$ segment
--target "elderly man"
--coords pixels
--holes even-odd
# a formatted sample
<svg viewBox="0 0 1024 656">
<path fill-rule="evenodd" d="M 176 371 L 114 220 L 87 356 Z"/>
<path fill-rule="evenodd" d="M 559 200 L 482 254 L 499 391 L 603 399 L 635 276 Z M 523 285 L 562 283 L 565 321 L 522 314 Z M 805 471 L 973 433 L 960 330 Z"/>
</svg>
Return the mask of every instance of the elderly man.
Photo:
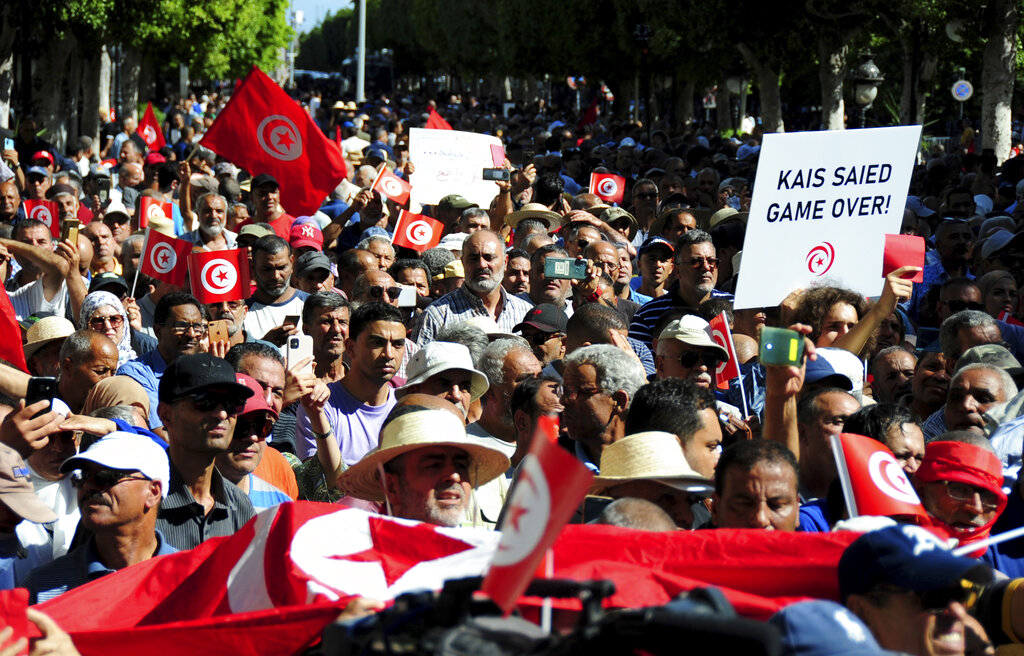
<svg viewBox="0 0 1024 656">
<path fill-rule="evenodd" d="M 354 282 L 349 295 L 350 299 L 355 303 L 384 302 L 397 308 L 401 290 L 393 278 L 384 270 L 372 270 L 360 275 Z"/>
<path fill-rule="evenodd" d="M 897 403 L 903 397 L 911 394 L 912 381 L 917 363 L 917 356 L 901 346 L 891 346 L 878 352 L 872 361 L 871 366 L 873 377 L 871 387 L 874 400 L 879 403 Z"/>
<path fill-rule="evenodd" d="M 424 394 L 445 399 L 461 410 L 464 417 L 468 418 L 471 404 L 481 398 L 488 389 L 488 378 L 475 368 L 468 348 L 460 344 L 433 340 L 414 354 L 406 368 L 408 377 L 405 385 L 397 391 L 399 398 L 412 394 Z"/>
<path fill-rule="evenodd" d="M 354 497 L 383 503 L 391 516 L 450 527 L 458 526 L 464 522 L 470 510 L 473 490 L 499 476 L 509 467 L 509 459 L 502 452 L 468 438 L 456 412 L 409 405 L 397 409 L 390 415 L 381 432 L 379 446 L 341 474 L 338 481 L 339 489 Z"/>
<path fill-rule="evenodd" d="M 370 253 L 377 259 L 380 270 L 387 271 L 395 261 L 396 257 L 395 250 L 389 238 L 379 235 L 374 235 L 362 240 L 356 247 L 360 250 L 364 250 Z"/>
<path fill-rule="evenodd" d="M 576 442 L 575 454 L 591 471 L 599 471 L 598 465 L 603 448 L 625 436 L 626 417 L 633 397 L 645 382 L 644 370 L 639 362 L 615 346 L 600 344 L 583 347 L 574 351 L 564 360 L 565 366 L 562 403 L 564 407 L 563 422 L 570 438 Z"/>
<path fill-rule="evenodd" d="M 243 299 L 236 300 L 205 304 L 205 308 L 211 322 L 218 321 L 226 322 L 229 348 L 240 343 L 255 341 L 253 337 L 244 330 L 244 319 L 249 311 Z"/>
<path fill-rule="evenodd" d="M 943 354 L 946 359 L 947 371 L 952 374 L 957 361 L 963 353 L 972 347 L 987 344 L 1003 344 L 1003 336 L 998 323 L 988 314 L 979 310 L 963 310 L 952 315 L 943 321 L 939 334 L 939 340 Z"/>
<path fill-rule="evenodd" d="M 658 335 L 655 360 L 657 375 L 659 379 L 674 377 L 692 381 L 705 388 L 712 388 L 715 382 L 714 373 L 720 363 L 729 361 L 728 351 L 712 339 L 710 326 L 707 321 L 695 315 L 685 315 L 679 319 L 672 322 Z"/>
<path fill-rule="evenodd" d="M 170 481 L 167 496 L 159 510 L 157 525 L 169 543 L 181 550 L 190 549 L 212 537 L 235 534 L 254 514 L 253 506 L 244 492 L 223 478 L 215 466 L 216 455 L 229 451 L 237 416 L 254 390 L 237 382 L 235 372 L 229 363 L 206 353 L 181 356 L 168 367 L 160 382 L 158 412 L 168 434 L 170 466 Z"/>
<path fill-rule="evenodd" d="M 674 262 L 676 280 L 669 286 L 665 294 L 648 302 L 637 311 L 630 326 L 630 336 L 651 346 L 655 336 L 654 329 L 660 318 L 668 311 L 679 311 L 685 314 L 697 314 L 698 305 L 710 298 L 732 299 L 732 295 L 716 289 L 718 262 L 711 235 L 701 230 L 692 230 L 682 236 L 676 246 Z"/>
<path fill-rule="evenodd" d="M 256 286 L 244 324 L 245 329 L 256 338 L 265 340 L 279 346 L 283 346 L 288 336 L 298 333 L 300 326 L 302 306 L 308 295 L 292 287 L 291 282 L 293 271 L 290 245 L 285 239 L 277 236 L 267 236 L 256 241 L 252 247 L 252 272 Z M 300 317 L 296 322 L 288 321 L 289 317 Z"/>
<path fill-rule="evenodd" d="M 513 328 L 514 332 L 520 333 L 530 344 L 537 359 L 545 366 L 564 357 L 566 351 L 565 340 L 568 318 L 564 312 L 553 304 L 543 303 L 535 306 L 529 311 L 523 321 Z"/>
<path fill-rule="evenodd" d="M 345 352 L 345 343 L 348 337 L 351 312 L 351 304 L 340 295 L 330 291 L 317 291 L 308 297 L 302 307 L 303 332 L 313 338 L 313 353 L 315 365 L 315 375 L 326 384 L 336 382 L 345 377 L 345 366 L 343 361 Z"/>
<path fill-rule="evenodd" d="M 63 472 L 78 471 L 73 475 L 81 516 L 81 525 L 90 535 L 85 542 L 61 557 L 32 571 L 22 584 L 29 590 L 31 604 L 46 601 L 103 576 L 153 557 L 176 552 L 156 527 L 157 516 L 161 502 L 168 494 L 170 475 L 167 454 L 152 439 L 132 433 L 115 431 L 94 443 L 83 453 L 70 458 L 60 467 Z"/>
<path fill-rule="evenodd" d="M 495 339 L 488 345 L 479 359 L 481 368 L 490 384 L 481 398 L 481 417 L 467 428 L 467 433 L 480 439 L 511 456 L 516 450 L 516 433 L 510 406 L 511 398 L 516 385 L 528 378 L 536 377 L 541 371 L 541 364 L 533 354 L 528 344 L 518 338 Z"/>
<path fill-rule="evenodd" d="M 711 509 L 713 521 L 717 528 L 753 528 L 794 532 L 799 525 L 799 504 L 797 485 L 800 469 L 794 456 L 784 445 L 767 440 L 737 441 L 723 452 L 715 472 L 715 489 Z"/>
<path fill-rule="evenodd" d="M 266 440 L 271 433 L 278 418 L 278 412 L 267 400 L 271 396 L 255 378 L 239 372 L 236 376 L 237 382 L 249 388 L 254 393 L 246 400 L 245 405 L 237 417 L 231 441 L 227 451 L 216 456 L 216 468 L 223 476 L 246 494 L 256 511 L 275 506 L 291 500 L 288 494 L 254 474 L 262 460 L 267 448 Z"/>
<path fill-rule="evenodd" d="M 952 555 L 947 544 L 923 528 L 909 525 L 899 525 L 865 533 L 844 550 L 838 566 L 839 593 L 844 605 L 865 623 L 883 649 L 920 656 L 939 654 L 993 653 L 982 628 L 967 612 L 984 586 L 992 582 L 994 575 L 988 566 L 974 559 Z"/>
<path fill-rule="evenodd" d="M 997 366 L 979 363 L 965 366 L 955 372 L 950 381 L 945 405 L 930 416 L 921 424 L 926 440 L 930 439 L 949 430 L 965 430 L 984 435 L 986 423 L 984 415 L 995 406 L 1007 402 L 1019 392 L 1013 380 L 1005 370 Z"/>
<path fill-rule="evenodd" d="M 196 204 L 199 225 L 196 229 L 181 236 L 181 238 L 192 243 L 206 251 L 227 250 L 237 248 L 237 233 L 226 229 L 227 211 L 227 201 L 217 193 L 205 193 L 198 198 Z"/>
<path fill-rule="evenodd" d="M 514 326 L 521 322 L 531 307 L 530 303 L 507 293 L 501 286 L 504 275 L 505 259 L 503 243 L 499 235 L 489 230 L 480 230 L 469 236 L 463 244 L 461 259 L 465 273 L 465 283 L 457 289 L 438 299 L 424 311 L 416 341 L 421 346 L 432 340 L 435 334 L 443 328 L 474 316 L 487 316 L 493 319 L 504 332 L 511 332 Z"/>
</svg>

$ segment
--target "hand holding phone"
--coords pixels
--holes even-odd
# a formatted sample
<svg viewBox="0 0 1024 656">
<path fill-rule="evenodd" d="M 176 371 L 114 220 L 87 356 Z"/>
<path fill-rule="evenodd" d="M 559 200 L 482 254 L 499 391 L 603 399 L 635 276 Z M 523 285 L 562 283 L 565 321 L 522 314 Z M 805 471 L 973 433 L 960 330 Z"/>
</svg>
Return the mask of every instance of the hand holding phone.
<svg viewBox="0 0 1024 656">
<path fill-rule="evenodd" d="M 587 261 L 568 258 L 548 257 L 545 261 L 544 273 L 545 277 L 556 279 L 585 280 L 587 277 Z"/>
<path fill-rule="evenodd" d="M 310 362 L 298 373 L 313 373 L 313 344 L 312 337 L 308 335 L 292 335 L 287 338 L 285 349 L 286 368 L 290 370 L 292 367 L 305 358 L 309 358 Z"/>
</svg>

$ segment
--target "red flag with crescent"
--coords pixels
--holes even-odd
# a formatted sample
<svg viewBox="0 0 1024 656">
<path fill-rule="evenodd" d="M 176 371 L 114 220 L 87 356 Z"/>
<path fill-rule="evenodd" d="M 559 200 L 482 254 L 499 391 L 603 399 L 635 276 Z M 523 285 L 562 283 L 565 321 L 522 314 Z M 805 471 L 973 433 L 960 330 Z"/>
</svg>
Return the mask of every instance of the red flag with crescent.
<svg viewBox="0 0 1024 656">
<path fill-rule="evenodd" d="M 44 200 L 28 199 L 22 202 L 27 218 L 33 219 L 41 222 L 49 228 L 54 238 L 59 238 L 60 234 L 60 209 L 57 202 L 50 200 Z"/>
<path fill-rule="evenodd" d="M 312 215 L 329 193 L 346 177 L 347 169 L 342 151 L 336 143 L 325 135 L 305 110 L 284 92 L 274 81 L 254 66 L 201 140 L 203 145 L 255 175 L 266 173 L 274 176 L 280 185 L 281 205 L 292 216 Z"/>
<path fill-rule="evenodd" d="M 202 304 L 227 302 L 247 298 L 251 293 L 247 251 L 242 248 L 222 251 L 196 252 L 190 254 L 188 260 L 192 293 Z"/>
<path fill-rule="evenodd" d="M 412 187 L 409 183 L 388 170 L 386 166 L 382 166 L 381 170 L 378 175 L 372 186 L 373 190 L 378 191 L 386 197 L 399 205 L 407 205 Z"/>
<path fill-rule="evenodd" d="M 150 219 L 167 220 L 171 220 L 173 215 L 173 203 L 169 201 L 164 201 L 148 196 L 140 196 L 140 207 L 138 215 L 138 229 L 144 229 L 148 227 Z"/>
<path fill-rule="evenodd" d="M 832 448 L 850 517 L 865 515 L 914 517 L 923 520 L 927 518 L 927 513 L 907 476 L 887 446 L 872 438 L 855 434 L 843 433 L 838 436 L 831 436 Z"/>
<path fill-rule="evenodd" d="M 156 117 L 153 109 L 152 102 L 149 102 L 142 118 L 139 122 L 136 132 L 142 137 L 150 150 L 158 150 L 166 145 L 166 142 L 159 123 Z"/>
<path fill-rule="evenodd" d="M 151 229 L 147 229 L 140 261 L 139 271 L 143 274 L 177 286 L 183 285 L 188 269 L 184 264 L 193 246 L 190 242 L 165 235 Z"/>
<path fill-rule="evenodd" d="M 724 312 L 712 318 L 708 325 L 713 340 L 727 351 L 729 358 L 727 362 L 720 362 L 715 371 L 716 386 L 720 389 L 728 389 L 730 380 L 739 377 L 740 373 L 739 364 L 726 314 Z"/>
<path fill-rule="evenodd" d="M 401 210 L 395 229 L 393 241 L 394 245 L 406 247 L 418 252 L 422 252 L 436 246 L 440 242 L 444 228 L 443 224 L 435 219 L 423 215 Z"/>
<path fill-rule="evenodd" d="M 624 196 L 625 186 L 626 181 L 624 177 L 609 173 L 592 173 L 590 181 L 590 192 L 596 195 L 606 202 L 621 204 Z"/>
</svg>

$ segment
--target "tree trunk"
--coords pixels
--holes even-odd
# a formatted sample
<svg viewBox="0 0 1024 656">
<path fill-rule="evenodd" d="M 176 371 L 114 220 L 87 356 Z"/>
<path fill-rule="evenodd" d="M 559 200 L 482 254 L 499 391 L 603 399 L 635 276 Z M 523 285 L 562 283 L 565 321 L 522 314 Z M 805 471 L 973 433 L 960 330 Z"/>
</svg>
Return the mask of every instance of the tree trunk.
<svg viewBox="0 0 1024 656">
<path fill-rule="evenodd" d="M 785 132 L 782 116 L 780 84 L 780 75 L 778 70 L 772 67 L 757 56 L 746 44 L 741 43 L 736 46 L 744 58 L 757 74 L 762 114 L 763 129 L 764 133 Z"/>
<path fill-rule="evenodd" d="M 694 119 L 694 105 L 695 83 L 691 80 L 686 80 L 681 83 L 677 83 L 676 88 L 676 97 L 673 104 L 675 112 L 676 130 L 683 131 Z"/>
<path fill-rule="evenodd" d="M 141 53 L 137 49 L 129 47 L 123 47 L 123 60 L 121 74 L 121 86 L 124 117 L 131 116 L 137 118 L 139 97 L 139 86 L 141 71 Z"/>
<path fill-rule="evenodd" d="M 78 43 L 75 37 L 69 34 L 62 39 L 54 40 L 49 48 L 44 49 L 40 56 L 34 61 L 31 81 L 33 106 L 31 111 L 40 126 L 45 129 L 44 138 L 54 144 L 60 151 L 64 149 L 68 130 L 65 98 L 78 93 L 69 93 L 67 87 L 70 55 L 76 50 Z"/>
<path fill-rule="evenodd" d="M 79 134 L 91 137 L 94 143 L 94 153 L 99 151 L 98 142 L 101 117 L 101 82 L 103 75 L 101 62 L 104 50 L 100 49 L 92 54 L 86 61 L 81 83 L 82 103 L 82 110 L 79 127 Z"/>
<path fill-rule="evenodd" d="M 0 127 L 9 128 L 9 122 L 11 98 L 13 94 L 14 74 L 14 45 L 17 32 L 17 25 L 15 13 L 16 3 L 4 3 L 0 10 Z"/>
<path fill-rule="evenodd" d="M 997 162 L 1001 164 L 1008 157 L 1011 145 L 1011 104 L 1015 74 L 1016 44 L 1015 38 L 1018 21 L 1017 0 L 993 0 L 988 7 L 990 12 L 986 37 L 987 41 L 984 51 L 982 82 L 982 126 L 983 148 L 994 148 Z"/>
<path fill-rule="evenodd" d="M 97 87 L 98 117 L 100 123 L 109 122 L 110 118 L 112 80 L 113 70 L 109 51 L 106 45 L 101 47 L 98 59 L 98 83 Z"/>
<path fill-rule="evenodd" d="M 821 90 L 822 106 L 822 127 L 827 130 L 841 130 L 845 128 L 844 120 L 845 110 L 843 92 L 843 83 L 846 70 L 849 47 L 847 42 L 837 43 L 830 39 L 831 35 L 818 37 L 817 45 L 819 61 L 819 68 L 818 73 Z"/>
<path fill-rule="evenodd" d="M 727 86 L 726 79 L 723 75 L 719 81 L 717 86 L 715 119 L 716 123 L 716 130 L 720 133 L 725 132 L 731 126 L 732 114 L 731 109 L 732 95 Z"/>
</svg>

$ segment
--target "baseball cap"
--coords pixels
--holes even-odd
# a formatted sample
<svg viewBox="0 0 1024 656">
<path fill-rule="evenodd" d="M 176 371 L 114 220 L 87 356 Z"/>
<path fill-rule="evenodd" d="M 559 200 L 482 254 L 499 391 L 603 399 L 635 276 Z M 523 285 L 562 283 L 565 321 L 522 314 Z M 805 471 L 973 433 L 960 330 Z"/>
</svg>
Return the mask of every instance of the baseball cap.
<svg viewBox="0 0 1024 656">
<path fill-rule="evenodd" d="M 26 360 L 31 358 L 39 349 L 56 340 L 66 338 L 75 332 L 75 326 L 66 318 L 62 316 L 47 316 L 36 321 L 26 330 L 26 342 L 23 347 Z"/>
<path fill-rule="evenodd" d="M 58 518 L 53 510 L 44 503 L 36 494 L 32 485 L 29 470 L 21 456 L 15 451 L 6 445 L 0 444 L 0 500 L 16 514 L 26 520 L 40 524 L 53 522 Z"/>
<path fill-rule="evenodd" d="M 1000 229 L 992 234 L 986 239 L 982 248 L 982 259 L 987 260 L 1008 245 L 1015 235 L 1008 230 Z"/>
<path fill-rule="evenodd" d="M 385 229 L 379 226 L 370 226 L 361 233 L 359 241 L 361 241 L 374 236 L 379 236 L 384 237 L 390 240 L 392 235 Z"/>
<path fill-rule="evenodd" d="M 251 236 L 257 239 L 275 234 L 274 230 L 268 225 L 264 223 L 251 223 L 239 229 L 238 237 Z"/>
<path fill-rule="evenodd" d="M 985 364 L 1000 368 L 1012 377 L 1020 376 L 1024 372 L 1024 368 L 1018 360 L 1003 346 L 996 344 L 985 344 L 972 347 L 966 350 L 956 363 L 954 371 L 958 371 L 969 364 Z"/>
<path fill-rule="evenodd" d="M 525 326 L 531 326 L 545 332 L 565 332 L 568 319 L 564 311 L 552 304 L 547 303 L 543 303 L 535 306 L 527 313 L 522 321 L 513 328 L 513 332 L 518 332 Z"/>
<path fill-rule="evenodd" d="M 78 198 L 78 193 L 72 186 L 65 184 L 55 184 L 46 191 L 46 198 L 52 200 L 57 194 L 68 194 Z"/>
<path fill-rule="evenodd" d="M 674 339 L 691 346 L 715 350 L 723 361 L 729 361 L 729 355 L 726 349 L 715 342 L 711 336 L 709 323 L 696 315 L 685 315 L 667 325 L 658 338 L 659 340 Z"/>
<path fill-rule="evenodd" d="M 629 236 L 631 240 L 634 237 L 638 229 L 638 223 L 633 215 L 620 207 L 610 207 L 601 214 L 599 218 L 602 221 L 610 225 L 621 219 L 627 219 L 629 223 Z"/>
<path fill-rule="evenodd" d="M 121 223 L 130 221 L 130 218 L 124 205 L 120 200 L 112 200 L 105 209 L 104 214 L 104 222 L 108 219 Z"/>
<path fill-rule="evenodd" d="M 653 236 L 645 240 L 638 251 L 638 259 L 646 252 L 654 248 L 663 248 L 667 249 L 670 255 L 674 254 L 674 248 L 670 242 L 664 238 L 659 236 Z"/>
<path fill-rule="evenodd" d="M 247 399 L 244 407 L 238 415 L 243 415 L 255 412 L 269 412 L 275 420 L 279 417 L 279 413 L 272 407 L 267 398 L 267 392 L 260 383 L 250 376 L 242 373 L 235 373 L 236 381 L 240 384 L 252 390 L 253 394 Z"/>
<path fill-rule="evenodd" d="M 82 467 L 85 463 L 90 462 L 106 468 L 125 471 L 138 471 L 151 480 L 159 480 L 162 484 L 162 493 L 165 498 L 169 491 L 169 463 L 166 451 L 150 439 L 144 436 L 124 431 L 113 431 L 95 442 L 84 452 L 66 459 L 59 470 L 65 473 Z"/>
<path fill-rule="evenodd" d="M 235 373 L 229 362 L 206 353 L 179 356 L 167 369 L 160 381 L 158 398 L 161 403 L 171 403 L 190 395 L 202 392 L 220 393 L 226 396 L 244 400 L 253 395 L 252 390 L 236 381 Z"/>
<path fill-rule="evenodd" d="M 145 166 L 152 166 L 164 163 L 168 160 L 159 152 L 150 152 L 145 156 L 144 160 Z"/>
<path fill-rule="evenodd" d="M 847 375 L 837 372 L 829 362 L 824 358 L 820 357 L 814 360 L 808 359 L 806 363 L 805 376 L 805 384 L 821 383 L 825 386 L 834 387 L 847 391 L 853 390 L 853 383 Z"/>
<path fill-rule="evenodd" d="M 32 166 L 27 169 L 26 176 L 36 175 L 40 175 L 49 178 L 50 174 L 48 170 L 42 167 L 38 166 Z"/>
<path fill-rule="evenodd" d="M 875 655 L 893 653 L 882 649 L 868 627 L 855 615 L 843 606 L 833 601 L 816 600 L 791 604 L 776 613 L 767 621 L 779 631 L 784 653 L 804 656 Z"/>
<path fill-rule="evenodd" d="M 474 367 L 471 355 L 467 347 L 461 344 L 441 341 L 434 341 L 426 344 L 413 355 L 406 367 L 407 379 L 405 385 L 400 389 L 407 390 L 413 386 L 423 383 L 438 373 L 454 370 L 469 372 L 471 376 L 470 393 L 472 401 L 476 401 L 487 391 L 489 384 L 487 376 Z"/>
<path fill-rule="evenodd" d="M 318 251 L 312 251 L 301 254 L 296 260 L 293 273 L 298 277 L 304 277 L 319 269 L 331 271 L 331 263 L 327 256 L 323 253 Z"/>
<path fill-rule="evenodd" d="M 445 265 L 442 272 L 433 277 L 434 280 L 443 280 L 459 278 L 464 278 L 465 276 L 464 268 L 461 260 L 453 260 Z"/>
<path fill-rule="evenodd" d="M 45 150 L 41 150 L 34 153 L 29 161 L 33 162 L 38 159 L 44 159 L 48 161 L 51 165 L 54 164 L 54 157 L 50 152 Z"/>
<path fill-rule="evenodd" d="M 293 225 L 289 235 L 289 242 L 293 250 L 302 247 L 311 247 L 317 250 L 322 250 L 323 246 L 323 233 L 317 226 L 311 223 Z"/>
<path fill-rule="evenodd" d="M 260 187 L 271 183 L 275 188 L 281 187 L 275 177 L 267 173 L 263 173 L 256 176 L 251 180 L 250 189 L 254 190 Z"/>
<path fill-rule="evenodd" d="M 845 549 L 839 561 L 838 570 L 840 597 L 844 601 L 850 594 L 863 594 L 883 582 L 908 590 L 920 593 L 945 588 L 965 579 L 981 584 L 989 583 L 993 578 L 992 570 L 981 561 L 953 555 L 944 542 L 924 528 L 911 525 L 899 525 L 873 531 L 861 536 Z"/>
<path fill-rule="evenodd" d="M 457 251 L 461 252 L 465 239 L 469 237 L 469 233 L 451 233 L 443 237 L 437 246 L 454 252 Z"/>
<path fill-rule="evenodd" d="M 386 152 L 382 149 L 378 148 L 370 148 L 366 150 L 364 156 L 364 160 L 377 159 L 381 162 L 387 161 L 388 157 Z"/>
<path fill-rule="evenodd" d="M 453 194 L 443 197 L 438 204 L 438 208 L 442 210 L 450 210 L 454 209 L 461 210 L 467 209 L 471 207 L 479 207 L 479 205 L 471 202 L 463 196 L 458 194 Z"/>
<path fill-rule="evenodd" d="M 123 277 L 114 272 L 105 272 L 103 273 L 94 275 L 89 288 L 89 293 L 101 290 L 111 291 L 116 297 L 117 293 L 109 289 L 113 285 L 121 288 L 126 294 L 129 288 Z"/>
</svg>

